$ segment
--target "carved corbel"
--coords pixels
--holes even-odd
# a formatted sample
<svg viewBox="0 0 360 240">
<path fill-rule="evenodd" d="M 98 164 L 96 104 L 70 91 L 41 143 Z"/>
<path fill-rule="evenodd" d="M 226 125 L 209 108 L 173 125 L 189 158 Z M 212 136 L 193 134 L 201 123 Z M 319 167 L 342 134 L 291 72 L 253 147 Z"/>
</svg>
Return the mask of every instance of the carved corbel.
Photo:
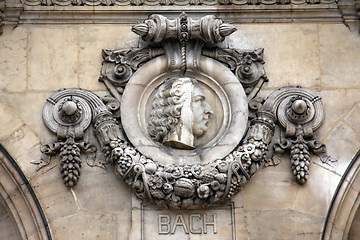
<svg viewBox="0 0 360 240">
<path fill-rule="evenodd" d="M 275 152 L 281 153 L 286 150 L 290 150 L 290 158 L 292 165 L 292 171 L 298 182 L 304 184 L 309 177 L 310 163 L 310 151 L 320 156 L 322 161 L 334 161 L 326 155 L 326 146 L 314 140 L 314 131 L 320 127 L 324 118 L 324 112 L 321 98 L 304 89 L 298 88 L 284 88 L 286 89 L 277 90 L 268 97 L 261 109 L 269 111 L 275 115 L 278 122 L 281 127 L 281 132 L 280 139 L 274 145 Z"/>
<path fill-rule="evenodd" d="M 360 4 L 359 0 L 342 0 L 338 2 L 338 4 L 340 13 L 341 13 L 344 24 L 350 29 L 353 30 L 359 30 L 360 28 Z"/>
<path fill-rule="evenodd" d="M 60 171 L 63 177 L 65 185 L 69 187 L 76 185 L 81 174 L 81 152 L 87 153 L 87 164 L 94 165 L 96 149 L 94 145 L 89 144 L 84 138 L 84 133 L 89 126 L 93 118 L 97 127 L 98 119 L 106 119 L 106 116 L 112 116 L 112 114 L 101 100 L 94 93 L 79 89 L 68 89 L 54 93 L 46 102 L 43 109 L 43 120 L 48 128 L 57 135 L 57 141 L 53 144 L 44 145 L 41 150 L 43 154 L 41 160 L 33 163 L 38 164 L 38 169 L 45 166 L 50 163 L 51 157 L 59 153 Z"/>
<path fill-rule="evenodd" d="M 12 1 L 0 0 L 0 35 L 3 31 L 2 26 L 5 24 L 12 27 L 13 29 L 19 23 L 20 17 L 24 9 L 24 6 L 22 2 L 18 0 Z"/>
</svg>

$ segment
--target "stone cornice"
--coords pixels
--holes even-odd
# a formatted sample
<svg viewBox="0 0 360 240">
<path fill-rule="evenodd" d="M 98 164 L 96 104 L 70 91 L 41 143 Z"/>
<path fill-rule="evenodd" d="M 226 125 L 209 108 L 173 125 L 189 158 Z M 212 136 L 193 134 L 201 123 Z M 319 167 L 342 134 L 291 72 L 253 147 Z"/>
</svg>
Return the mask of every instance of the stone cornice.
<svg viewBox="0 0 360 240">
<path fill-rule="evenodd" d="M 236 24 L 251 23 L 284 23 L 305 22 L 310 23 L 315 22 L 338 23 L 342 22 L 342 16 L 338 9 L 337 2 L 332 4 L 280 5 L 247 5 L 237 6 L 233 5 L 227 6 L 223 5 L 209 6 L 199 6 L 193 5 L 185 7 L 183 6 L 90 6 L 24 6 L 24 12 L 20 15 L 19 23 L 36 24 L 105 24 L 120 23 L 131 24 L 135 23 L 151 14 L 165 14 L 169 17 L 178 16 L 182 11 L 186 11 L 188 15 L 195 18 L 201 15 L 209 15 L 214 14 L 228 22 Z M 133 15 L 134 11 L 136 11 L 136 15 Z"/>
<path fill-rule="evenodd" d="M 360 10 L 360 0 L 343 0 L 339 2 L 339 9 L 342 15 L 343 20 L 346 25 L 350 28 L 352 29 L 355 28 L 359 28 Z"/>
<path fill-rule="evenodd" d="M 147 17 L 151 14 L 164 14 L 169 17 L 178 16 L 183 10 L 191 17 L 196 18 L 203 15 L 216 15 L 228 22 L 236 24 L 265 23 L 344 23 L 351 28 L 358 28 L 360 16 L 360 5 L 359 0 L 343 0 L 338 2 L 337 0 L 248 0 L 244 1 L 226 0 L 155 0 L 96 0 L 92 1 L 86 0 L 5 0 L 6 4 L 0 0 L 0 9 L 2 16 L 0 23 L 5 24 L 133 24 Z"/>
<path fill-rule="evenodd" d="M 42 5 L 49 6 L 160 6 L 164 5 L 185 6 L 199 5 L 206 6 L 231 5 L 253 5 L 257 4 L 264 5 L 285 5 L 289 4 L 298 5 L 325 4 L 329 4 L 338 2 L 338 0 L 22 0 L 22 4 L 30 6 L 38 6 Z"/>
</svg>

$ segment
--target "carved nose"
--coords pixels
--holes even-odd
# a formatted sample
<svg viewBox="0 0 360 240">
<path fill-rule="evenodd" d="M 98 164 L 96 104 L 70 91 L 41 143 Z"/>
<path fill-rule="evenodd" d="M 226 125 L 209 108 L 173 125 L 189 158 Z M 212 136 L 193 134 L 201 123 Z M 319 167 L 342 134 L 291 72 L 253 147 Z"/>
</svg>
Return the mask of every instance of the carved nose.
<svg viewBox="0 0 360 240">
<path fill-rule="evenodd" d="M 212 115 L 213 114 L 213 110 L 212 112 L 210 105 L 206 102 L 204 102 L 205 105 L 204 110 L 205 108 L 204 112 L 209 115 Z"/>
</svg>

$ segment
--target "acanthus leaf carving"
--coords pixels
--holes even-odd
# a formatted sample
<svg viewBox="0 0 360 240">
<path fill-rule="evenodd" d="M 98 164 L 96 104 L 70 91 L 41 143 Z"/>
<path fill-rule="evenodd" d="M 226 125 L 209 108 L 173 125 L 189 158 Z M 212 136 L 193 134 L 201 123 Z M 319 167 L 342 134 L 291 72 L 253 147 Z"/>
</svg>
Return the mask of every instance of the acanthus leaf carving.
<svg viewBox="0 0 360 240">
<path fill-rule="evenodd" d="M 131 49 L 109 50 L 103 50 L 103 58 L 104 60 L 102 64 L 101 73 L 99 80 L 103 82 L 106 80 L 110 81 L 113 85 L 117 87 L 126 85 L 126 84 L 136 70 L 143 64 L 152 59 L 156 57 L 164 54 L 163 49 L 159 48 L 146 48 L 144 49 Z"/>
<path fill-rule="evenodd" d="M 210 57 L 215 59 L 221 62 L 229 67 L 234 73 L 238 78 L 241 83 L 244 87 L 253 89 L 253 88 L 261 79 L 264 81 L 268 81 L 263 65 L 264 64 L 263 57 L 264 49 L 262 48 L 251 50 L 231 49 L 211 48 L 212 49 L 203 48 L 202 55 Z M 250 90 L 246 93 L 249 94 Z"/>
</svg>

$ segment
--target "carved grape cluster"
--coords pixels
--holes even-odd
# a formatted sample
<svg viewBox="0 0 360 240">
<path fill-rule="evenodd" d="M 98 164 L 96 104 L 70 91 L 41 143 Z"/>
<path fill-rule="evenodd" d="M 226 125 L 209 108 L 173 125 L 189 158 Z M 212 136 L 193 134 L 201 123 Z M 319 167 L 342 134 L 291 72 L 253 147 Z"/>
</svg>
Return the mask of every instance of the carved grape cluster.
<svg viewBox="0 0 360 240">
<path fill-rule="evenodd" d="M 60 170 L 62 174 L 64 182 L 66 186 L 71 187 L 77 184 L 79 178 L 81 173 L 80 168 L 81 170 L 81 166 L 80 151 L 79 144 L 75 142 L 73 138 L 68 138 L 67 140 L 61 148 L 60 151 L 60 164 L 61 166 Z"/>
<path fill-rule="evenodd" d="M 295 144 L 291 147 L 291 149 L 290 156 L 292 165 L 292 169 L 293 173 L 297 179 L 297 181 L 301 183 L 305 183 L 309 176 L 310 156 L 309 147 L 304 142 L 300 142 Z"/>
<path fill-rule="evenodd" d="M 132 160 L 129 156 L 125 156 L 124 153 L 123 149 L 119 147 L 118 147 L 113 150 L 113 158 L 116 159 L 116 160 L 118 171 L 121 174 L 119 175 L 124 175 L 129 169 L 133 164 L 132 165 Z"/>
<path fill-rule="evenodd" d="M 231 183 L 228 195 L 227 196 L 228 200 L 229 199 L 233 196 L 239 191 L 240 187 L 240 182 L 234 175 L 231 179 Z M 246 183 L 246 180 L 245 181 Z"/>
<path fill-rule="evenodd" d="M 134 165 L 134 163 L 129 153 L 135 153 L 136 151 L 131 148 L 125 143 L 120 140 L 114 140 L 110 142 L 110 147 L 109 145 L 106 149 L 106 154 L 110 161 L 117 164 L 117 173 L 121 175 L 122 176 L 126 173 L 127 173 L 130 168 Z"/>
</svg>

